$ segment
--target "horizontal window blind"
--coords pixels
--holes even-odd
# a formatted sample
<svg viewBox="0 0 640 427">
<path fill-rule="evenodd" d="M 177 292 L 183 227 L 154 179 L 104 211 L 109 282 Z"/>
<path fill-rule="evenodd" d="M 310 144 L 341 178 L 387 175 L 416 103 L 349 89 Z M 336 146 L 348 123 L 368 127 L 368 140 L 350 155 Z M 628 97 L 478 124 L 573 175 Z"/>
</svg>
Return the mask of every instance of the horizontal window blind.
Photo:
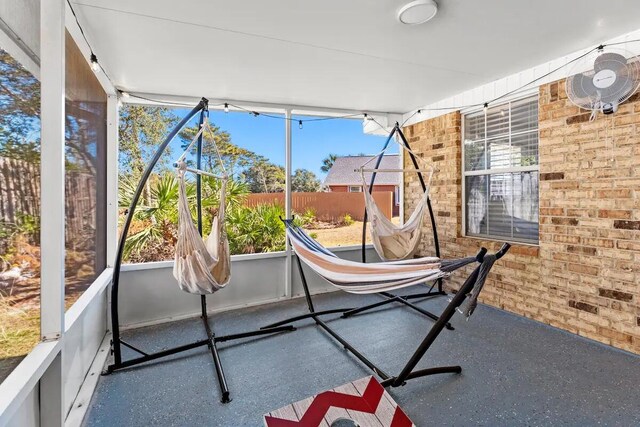
<svg viewBox="0 0 640 427">
<path fill-rule="evenodd" d="M 539 216 L 538 147 L 538 97 L 529 97 L 490 108 L 484 111 L 468 114 L 464 116 L 464 173 L 464 187 L 465 231 L 466 235 L 532 243 L 538 243 Z"/>
</svg>

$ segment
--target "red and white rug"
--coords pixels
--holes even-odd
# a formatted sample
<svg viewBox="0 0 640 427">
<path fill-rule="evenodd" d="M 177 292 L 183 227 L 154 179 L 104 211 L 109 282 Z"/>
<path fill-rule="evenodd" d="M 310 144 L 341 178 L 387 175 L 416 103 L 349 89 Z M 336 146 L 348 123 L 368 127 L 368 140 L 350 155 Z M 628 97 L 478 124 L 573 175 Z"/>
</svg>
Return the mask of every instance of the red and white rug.
<svg viewBox="0 0 640 427">
<path fill-rule="evenodd" d="M 330 427 L 333 422 L 340 419 L 346 419 L 353 420 L 359 427 L 416 427 L 413 423 L 374 377 L 369 376 L 316 395 L 276 410 L 264 415 L 264 422 L 266 427 Z"/>
</svg>

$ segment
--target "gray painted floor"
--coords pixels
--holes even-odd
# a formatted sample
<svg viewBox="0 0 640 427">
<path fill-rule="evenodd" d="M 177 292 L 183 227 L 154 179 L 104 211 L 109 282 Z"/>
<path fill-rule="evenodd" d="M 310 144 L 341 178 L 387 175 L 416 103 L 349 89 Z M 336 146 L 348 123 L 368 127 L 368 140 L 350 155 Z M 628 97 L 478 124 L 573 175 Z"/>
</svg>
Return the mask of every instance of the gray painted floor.
<svg viewBox="0 0 640 427">
<path fill-rule="evenodd" d="M 468 323 L 458 314 L 453 320 L 456 331 L 443 331 L 419 367 L 459 364 L 463 367 L 462 375 L 443 374 L 410 381 L 405 387 L 390 389 L 390 393 L 418 426 L 468 426 L 607 425 L 640 426 L 640 358 L 496 309 L 481 305 Z M 261 426 L 263 414 L 326 389 L 369 375 L 365 367 L 308 321 L 299 322 L 297 331 L 269 337 L 221 344 L 221 354 L 233 400 L 230 404 L 222 405 L 211 357 L 206 347 L 157 362 L 123 371 L 101 378 L 84 422 L 88 426 Z M 397 374 L 433 322 L 408 309 L 396 306 L 345 320 L 330 321 L 332 326 L 385 370 Z M 211 319 L 220 335 L 241 331 L 305 311 L 306 307 L 303 298 L 290 301 L 218 314 Z M 152 352 L 205 336 L 199 318 L 126 332 L 126 340 Z M 337 292 L 317 297 L 317 309 L 341 306 L 356 306 L 378 300 L 378 296 L 356 296 Z M 445 297 L 419 303 L 423 307 L 439 312 L 447 302 Z"/>
</svg>

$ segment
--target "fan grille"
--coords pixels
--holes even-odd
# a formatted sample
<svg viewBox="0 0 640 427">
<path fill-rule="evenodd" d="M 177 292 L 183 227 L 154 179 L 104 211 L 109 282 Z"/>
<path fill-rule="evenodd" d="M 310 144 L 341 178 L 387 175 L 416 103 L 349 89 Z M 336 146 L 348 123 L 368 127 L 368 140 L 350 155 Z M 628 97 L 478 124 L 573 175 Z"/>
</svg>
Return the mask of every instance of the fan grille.
<svg viewBox="0 0 640 427">
<path fill-rule="evenodd" d="M 622 49 L 606 49 L 606 51 L 599 51 L 587 56 L 574 66 L 574 70 L 583 70 L 590 67 L 589 71 L 578 73 L 573 73 L 566 80 L 566 90 L 568 98 L 575 104 L 584 109 L 592 110 L 617 109 L 617 105 L 625 101 L 635 93 L 640 86 L 640 58 Z"/>
</svg>

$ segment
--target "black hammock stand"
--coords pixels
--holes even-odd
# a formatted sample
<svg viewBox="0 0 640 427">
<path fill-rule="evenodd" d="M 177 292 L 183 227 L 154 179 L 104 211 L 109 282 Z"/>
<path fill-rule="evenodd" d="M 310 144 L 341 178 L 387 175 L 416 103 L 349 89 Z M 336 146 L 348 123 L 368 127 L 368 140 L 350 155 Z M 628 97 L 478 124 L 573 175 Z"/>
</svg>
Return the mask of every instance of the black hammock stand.
<svg viewBox="0 0 640 427">
<path fill-rule="evenodd" d="M 384 300 L 357 308 L 351 309 L 343 312 L 341 317 L 346 318 L 379 307 L 392 303 L 400 303 L 418 312 L 435 321 L 438 321 L 438 316 L 410 302 L 413 299 L 426 299 L 446 295 L 442 288 L 443 284 L 442 279 L 437 279 L 427 292 L 409 294 L 407 295 L 398 295 L 388 292 L 381 292 L 377 295 L 383 296 Z M 396 122 L 394 127 L 388 136 L 380 154 L 376 161 L 374 169 L 378 169 L 381 163 L 384 153 L 392 140 L 397 134 L 406 148 L 417 174 L 423 192 L 427 192 L 427 187 L 425 181 L 414 154 L 399 124 Z M 435 256 L 440 258 L 440 247 L 435 218 L 430 197 L 427 197 L 427 206 L 430 218 L 434 244 Z M 368 213 L 365 207 L 363 221 L 361 251 L 362 262 L 366 264 L 366 245 Z M 377 174 L 374 170 L 371 176 L 368 192 L 372 193 Z M 450 323 L 446 323 L 445 327 L 450 330 L 454 329 Z"/>
<path fill-rule="evenodd" d="M 396 302 L 404 305 L 424 315 L 434 321 L 438 321 L 438 316 L 414 304 L 409 300 L 416 299 L 424 299 L 447 295 L 442 289 L 442 279 L 437 279 L 427 292 L 404 295 L 396 295 L 390 292 L 379 292 L 378 295 L 385 297 L 382 301 L 356 308 L 337 308 L 319 311 L 314 310 L 312 302 L 309 306 L 310 312 L 271 324 L 270 327 L 283 325 L 308 318 L 316 319 L 320 315 L 334 314 L 339 313 L 343 319 L 381 306 Z M 385 151 L 394 136 L 398 134 L 405 146 L 414 166 L 423 191 L 428 190 L 416 159 L 397 121 L 394 127 L 388 136 L 381 152 L 376 161 L 374 169 L 378 169 Z M 440 249 L 435 218 L 430 198 L 427 198 L 427 205 L 430 216 L 436 257 L 440 257 Z M 363 224 L 361 252 L 362 262 L 366 264 L 366 240 L 367 232 L 366 227 L 368 218 L 366 208 L 365 208 Z M 377 172 L 373 172 L 370 180 L 369 191 L 372 191 Z M 447 321 L 444 326 L 451 331 L 455 328 Z M 300 274 L 304 285 L 305 281 L 304 274 L 300 268 Z"/>
<path fill-rule="evenodd" d="M 292 323 L 305 319 L 312 319 L 317 326 L 342 345 L 344 349 L 350 352 L 361 362 L 374 372 L 381 380 L 381 384 L 385 387 L 397 387 L 405 385 L 408 380 L 437 374 L 450 373 L 459 373 L 463 370 L 459 365 L 449 366 L 443 366 L 415 370 L 417 365 L 446 326 L 467 297 L 471 296 L 474 304 L 495 261 L 501 258 L 508 252 L 510 245 L 506 242 L 497 253 L 487 256 L 487 249 L 481 248 L 474 258 L 478 265 L 474 269 L 429 330 L 398 375 L 391 375 L 375 364 L 324 321 L 320 317 L 327 314 L 344 312 L 346 309 L 339 309 L 316 311 L 300 256 L 295 256 L 297 266 L 303 288 L 308 310 L 307 313 L 286 319 L 263 327 L 264 330 Z M 287 228 L 292 227 L 293 219 L 281 219 Z M 469 316 L 473 310 L 467 312 Z"/>
<path fill-rule="evenodd" d="M 264 326 L 263 330 L 290 324 L 305 319 L 312 319 L 317 326 L 338 342 L 379 377 L 384 387 L 397 387 L 405 385 L 408 380 L 421 377 L 445 373 L 460 373 L 463 369 L 459 366 L 444 366 L 415 370 L 417 365 L 439 335 L 445 328 L 453 329 L 449 322 L 461 305 L 473 292 L 472 301 L 474 305 L 494 262 L 504 256 L 511 247 L 506 242 L 497 253 L 487 256 L 487 249 L 481 248 L 474 258 L 478 264 L 439 316 L 422 309 L 409 302 L 409 299 L 446 295 L 442 288 L 442 282 L 439 278 L 427 293 L 399 296 L 386 292 L 378 292 L 387 298 L 380 302 L 358 308 L 337 308 L 318 311 L 315 308 L 302 263 L 299 256 L 295 256 L 298 271 L 302 284 L 308 312 Z M 323 320 L 321 316 L 338 313 L 345 317 L 387 304 L 393 302 L 400 302 L 436 321 L 409 359 L 398 375 L 392 376 L 375 364 Z M 434 237 L 436 256 L 440 257 L 439 245 L 434 216 L 430 201 L 428 201 L 428 209 L 430 213 Z M 384 151 L 395 134 L 399 134 L 407 148 L 411 150 L 397 122 L 385 143 Z M 426 185 L 414 155 L 408 150 L 424 191 L 426 191 Z M 363 230 L 362 257 L 366 263 L 366 209 Z M 293 219 L 281 219 L 287 228 L 291 227 Z M 374 186 L 375 172 L 373 172 L 370 189 Z M 380 167 L 381 157 L 377 159 L 376 168 Z M 437 291 L 432 291 L 437 284 Z M 473 310 L 467 312 L 469 316 Z"/>
<path fill-rule="evenodd" d="M 120 333 L 118 306 L 118 299 L 122 259 L 130 225 L 134 215 L 136 207 L 150 175 L 166 148 L 186 124 L 199 113 L 199 125 L 203 125 L 205 116 L 208 115 L 208 101 L 205 97 L 191 110 L 169 134 L 156 151 L 151 161 L 147 166 L 139 182 L 129 208 L 121 233 L 114 268 L 111 292 L 111 311 L 112 333 L 111 351 L 113 356 L 113 363 L 105 369 L 104 375 L 123 369 L 200 347 L 208 346 L 214 363 L 221 394 L 221 402 L 226 403 L 231 400 L 229 388 L 225 376 L 222 364 L 216 343 L 275 333 L 295 330 L 294 326 L 288 326 L 269 328 L 217 337 L 212 329 L 207 311 L 207 302 L 205 294 L 200 296 L 201 304 L 201 317 L 207 338 L 158 352 L 148 353 L 123 340 Z M 197 173 L 196 178 L 197 212 L 197 224 L 199 232 L 202 236 L 202 200 L 201 177 Z M 201 168 L 202 145 L 203 135 L 198 138 L 196 156 L 197 168 Z M 123 361 L 122 352 L 122 346 L 137 352 L 139 356 Z"/>
</svg>

